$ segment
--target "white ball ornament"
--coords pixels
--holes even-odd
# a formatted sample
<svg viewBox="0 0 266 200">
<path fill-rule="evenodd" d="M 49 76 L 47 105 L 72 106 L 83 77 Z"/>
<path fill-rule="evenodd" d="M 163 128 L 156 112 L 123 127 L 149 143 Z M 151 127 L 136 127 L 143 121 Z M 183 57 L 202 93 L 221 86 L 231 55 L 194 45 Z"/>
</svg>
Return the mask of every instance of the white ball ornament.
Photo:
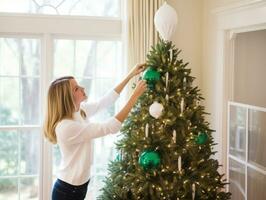
<svg viewBox="0 0 266 200">
<path fill-rule="evenodd" d="M 149 112 L 151 116 L 157 119 L 162 115 L 162 112 L 164 108 L 163 105 L 155 101 L 149 108 Z"/>
<path fill-rule="evenodd" d="M 162 38 L 162 39 L 167 40 L 169 41 L 171 37 L 174 33 L 177 25 L 178 19 L 177 14 L 174 8 L 169 5 L 165 2 L 157 11 L 155 14 L 154 20 L 155 26 L 157 30 Z"/>
</svg>

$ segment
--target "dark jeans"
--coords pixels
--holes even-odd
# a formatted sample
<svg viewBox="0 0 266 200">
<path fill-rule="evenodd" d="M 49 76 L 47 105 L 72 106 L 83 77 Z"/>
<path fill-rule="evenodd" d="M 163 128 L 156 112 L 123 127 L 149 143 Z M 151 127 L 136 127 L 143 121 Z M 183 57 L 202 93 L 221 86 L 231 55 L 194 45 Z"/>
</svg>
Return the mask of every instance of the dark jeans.
<svg viewBox="0 0 266 200">
<path fill-rule="evenodd" d="M 57 179 L 54 185 L 52 192 L 52 200 L 84 200 L 86 196 L 87 190 L 87 188 L 89 181 L 82 185 L 76 186 L 65 182 L 59 179 Z"/>
</svg>

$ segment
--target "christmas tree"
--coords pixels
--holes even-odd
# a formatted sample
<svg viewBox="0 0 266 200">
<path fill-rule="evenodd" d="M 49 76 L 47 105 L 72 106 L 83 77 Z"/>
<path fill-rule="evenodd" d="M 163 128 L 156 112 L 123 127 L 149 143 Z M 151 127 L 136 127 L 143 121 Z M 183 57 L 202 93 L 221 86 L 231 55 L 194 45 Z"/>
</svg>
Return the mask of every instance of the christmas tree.
<svg viewBox="0 0 266 200">
<path fill-rule="evenodd" d="M 204 117 L 205 113 L 204 108 L 200 103 L 203 99 L 198 88 L 192 85 L 194 78 L 190 74 L 192 70 L 187 68 L 188 63 L 184 63 L 182 59 L 177 59 L 180 52 L 171 42 L 162 40 L 154 46 L 147 56 L 147 68 L 143 75 L 143 79 L 147 80 L 149 88 L 140 98 L 127 119 L 124 123 L 121 132 L 124 136 L 116 145 L 118 152 L 120 152 L 115 161 L 111 162 L 109 169 L 110 173 L 105 182 L 105 186 L 102 190 L 103 192 L 99 199 L 108 200 L 133 200 L 138 199 L 147 200 L 168 199 L 166 200 L 178 199 L 182 200 L 189 199 L 206 199 L 210 200 L 219 199 L 230 199 L 230 194 L 222 191 L 226 183 L 221 174 L 217 171 L 219 166 L 218 161 L 210 157 L 214 154 L 213 147 L 214 143 L 211 130 Z"/>
<path fill-rule="evenodd" d="M 214 200 L 218 199 L 223 200 L 230 199 L 230 193 L 224 192 L 224 188 L 226 183 L 222 176 L 218 171 L 219 166 L 218 161 L 210 157 L 215 154 L 212 147 L 215 145 L 209 123 L 203 118 L 207 114 L 201 104 L 203 98 L 198 87 L 193 86 L 193 82 L 195 78 L 191 76 L 191 69 L 187 68 L 188 63 L 184 63 L 182 59 L 179 59 L 180 50 L 176 48 L 169 40 L 177 22 L 177 17 L 174 9 L 166 3 L 158 10 L 155 16 L 158 20 L 156 27 L 162 38 L 157 44 L 153 46 L 147 56 L 147 68 L 141 77 L 147 81 L 149 88 L 140 98 L 123 124 L 121 131 L 123 136 L 121 140 L 117 142 L 116 147 L 119 153 L 116 159 L 109 164 L 109 174 L 105 181 L 105 185 L 102 191 L 102 195 L 97 199 L 104 200 L 159 200 L 163 199 L 170 200 Z"/>
</svg>

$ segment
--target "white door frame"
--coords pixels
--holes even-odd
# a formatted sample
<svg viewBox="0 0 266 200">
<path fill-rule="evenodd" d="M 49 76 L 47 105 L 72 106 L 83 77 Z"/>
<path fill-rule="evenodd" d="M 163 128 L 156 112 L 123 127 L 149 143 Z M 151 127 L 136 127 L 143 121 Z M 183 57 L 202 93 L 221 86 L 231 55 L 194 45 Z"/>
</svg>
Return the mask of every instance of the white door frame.
<svg viewBox="0 0 266 200">
<path fill-rule="evenodd" d="M 217 150 L 220 152 L 218 158 L 223 167 L 221 171 L 227 175 L 227 181 L 229 174 L 228 172 L 227 149 L 228 140 L 227 135 L 227 117 L 228 101 L 233 101 L 233 88 L 234 84 L 233 80 L 234 64 L 234 47 L 235 37 L 237 33 L 266 29 L 266 0 L 250 0 L 248 1 L 242 1 L 229 6 L 219 8 L 212 11 L 212 14 L 217 18 L 217 27 L 216 31 L 217 41 L 215 56 L 217 63 L 215 74 L 217 78 L 216 81 L 216 87 L 217 95 L 215 104 L 217 106 L 215 122 L 217 125 L 217 136 L 216 138 L 219 145 Z"/>
</svg>

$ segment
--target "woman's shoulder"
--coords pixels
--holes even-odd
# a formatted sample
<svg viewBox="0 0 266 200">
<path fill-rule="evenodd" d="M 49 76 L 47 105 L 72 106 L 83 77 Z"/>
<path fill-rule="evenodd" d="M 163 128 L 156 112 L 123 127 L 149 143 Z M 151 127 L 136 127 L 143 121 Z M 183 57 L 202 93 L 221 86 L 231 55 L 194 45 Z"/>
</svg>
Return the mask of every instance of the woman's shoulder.
<svg viewBox="0 0 266 200">
<path fill-rule="evenodd" d="M 56 130 L 64 128 L 66 128 L 74 122 L 76 122 L 72 119 L 62 119 L 62 120 L 58 122 L 56 126 Z"/>
</svg>

